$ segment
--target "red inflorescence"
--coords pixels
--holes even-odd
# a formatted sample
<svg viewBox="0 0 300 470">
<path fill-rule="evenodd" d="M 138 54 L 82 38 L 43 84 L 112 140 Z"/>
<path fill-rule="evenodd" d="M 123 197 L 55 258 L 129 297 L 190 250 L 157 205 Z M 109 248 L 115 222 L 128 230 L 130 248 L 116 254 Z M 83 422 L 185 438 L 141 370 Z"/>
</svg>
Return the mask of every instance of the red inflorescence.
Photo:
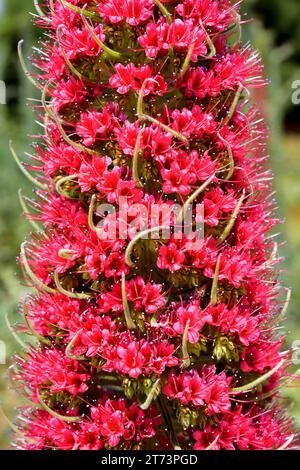
<svg viewBox="0 0 300 470">
<path fill-rule="evenodd" d="M 279 222 L 275 217 L 265 150 L 266 131 L 259 114 L 249 99 L 250 89 L 264 85 L 261 62 L 249 45 L 240 45 L 239 2 L 226 0 L 46 0 L 36 23 L 46 31 L 32 59 L 39 72 L 30 78 L 43 90 L 43 109 L 37 109 L 46 132 L 34 146 L 34 159 L 28 170 L 34 171 L 38 187 L 29 218 L 36 228 L 43 223 L 44 232 L 37 230 L 22 246 L 20 260 L 28 282 L 39 290 L 23 302 L 26 330 L 40 343 L 16 358 L 15 380 L 33 404 L 19 411 L 15 444 L 20 449 L 96 450 L 101 449 L 170 449 L 255 450 L 297 448 L 297 434 L 279 401 L 279 390 L 288 379 L 289 352 L 282 352 L 283 337 L 279 335 L 277 325 L 282 319 L 283 289 L 279 288 L 276 243 L 268 231 Z M 178 232 L 178 225 L 190 214 L 190 227 L 196 229 Z"/>
</svg>

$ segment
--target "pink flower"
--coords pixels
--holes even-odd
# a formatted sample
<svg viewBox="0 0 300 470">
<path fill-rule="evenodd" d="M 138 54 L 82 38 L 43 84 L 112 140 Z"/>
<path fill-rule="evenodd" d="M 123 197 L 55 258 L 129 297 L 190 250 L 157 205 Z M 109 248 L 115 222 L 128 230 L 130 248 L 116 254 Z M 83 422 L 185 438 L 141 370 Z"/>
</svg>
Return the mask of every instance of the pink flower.
<svg viewBox="0 0 300 470">
<path fill-rule="evenodd" d="M 194 301 L 184 306 L 182 306 L 177 309 L 175 315 L 176 320 L 173 326 L 174 331 L 178 334 L 183 335 L 188 323 L 187 338 L 189 343 L 197 343 L 199 339 L 202 330 L 205 324 L 211 322 L 211 316 L 207 310 L 202 311 L 198 301 Z"/>
<path fill-rule="evenodd" d="M 108 109 L 104 108 L 101 112 L 94 110 L 81 114 L 80 120 L 76 126 L 76 131 L 83 139 L 83 144 L 87 146 L 91 146 L 95 143 L 97 139 L 102 137 L 107 136 L 112 126 L 113 122 L 111 115 Z"/>
<path fill-rule="evenodd" d="M 175 243 L 169 243 L 169 245 L 160 247 L 159 254 L 157 262 L 157 266 L 161 269 L 167 269 L 172 272 L 174 272 L 181 269 L 185 260 L 185 256 L 183 252 L 179 251 Z"/>
<path fill-rule="evenodd" d="M 144 89 L 144 97 L 151 93 L 161 95 L 165 93 L 167 89 L 167 85 L 162 76 L 158 74 L 154 74 L 150 66 L 147 65 L 136 67 L 131 63 L 125 66 L 119 63 L 114 66 L 115 74 L 111 76 L 109 84 L 112 88 L 116 88 L 118 93 L 125 94 L 132 90 L 136 90 L 138 93 L 145 81 L 146 81 Z"/>
<path fill-rule="evenodd" d="M 121 22 L 125 20 L 130 26 L 135 26 L 147 20 L 151 16 L 153 7 L 153 0 L 128 0 L 124 1 L 120 0 L 109 0 L 107 1 L 101 0 L 98 10 L 99 14 L 107 20 L 108 19 L 111 23 L 116 24 Z"/>
</svg>

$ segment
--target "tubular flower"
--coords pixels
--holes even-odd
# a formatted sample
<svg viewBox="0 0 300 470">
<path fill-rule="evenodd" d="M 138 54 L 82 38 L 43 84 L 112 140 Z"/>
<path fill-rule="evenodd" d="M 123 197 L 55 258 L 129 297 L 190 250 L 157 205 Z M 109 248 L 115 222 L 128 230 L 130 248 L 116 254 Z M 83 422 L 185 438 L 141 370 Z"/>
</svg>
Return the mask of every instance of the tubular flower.
<svg viewBox="0 0 300 470">
<path fill-rule="evenodd" d="M 239 0 L 176 0 L 159 2 L 152 0 L 43 0 L 43 16 L 35 16 L 36 24 L 45 31 L 31 59 L 38 70 L 31 79 L 43 91 L 39 115 L 44 131 L 33 145 L 32 160 L 23 170 L 38 187 L 34 201 L 23 196 L 22 205 L 26 216 L 36 230 L 22 245 L 19 261 L 27 284 L 37 290 L 25 300 L 22 310 L 25 321 L 18 327 L 33 337 L 28 351 L 15 357 L 14 380 L 33 404 L 20 410 L 16 424 L 19 431 L 14 440 L 16 448 L 32 450 L 167 449 L 257 450 L 298 448 L 297 432 L 279 404 L 280 389 L 290 378 L 287 371 L 290 355 L 282 352 L 283 336 L 277 335 L 285 307 L 279 286 L 277 245 L 269 231 L 279 222 L 274 215 L 270 172 L 266 168 L 266 131 L 251 97 L 251 90 L 265 84 L 257 52 L 232 37 L 239 25 Z"/>
</svg>

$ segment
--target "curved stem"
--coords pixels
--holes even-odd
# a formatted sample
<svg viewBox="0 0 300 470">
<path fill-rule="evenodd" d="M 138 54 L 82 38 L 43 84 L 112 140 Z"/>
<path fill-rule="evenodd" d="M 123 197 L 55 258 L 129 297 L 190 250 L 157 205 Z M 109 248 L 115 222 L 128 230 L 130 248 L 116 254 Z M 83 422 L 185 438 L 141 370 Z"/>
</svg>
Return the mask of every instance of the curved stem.
<svg viewBox="0 0 300 470">
<path fill-rule="evenodd" d="M 39 287 L 46 292 L 50 294 L 57 294 L 56 290 L 44 284 L 35 274 L 32 270 L 29 264 L 27 259 L 25 247 L 27 243 L 28 242 L 23 242 L 21 245 L 21 249 L 20 258 L 23 265 L 26 273 L 37 287 Z"/>
<path fill-rule="evenodd" d="M 193 36 L 193 40 L 191 45 L 189 46 L 187 54 L 184 61 L 180 72 L 180 76 L 183 77 L 185 74 L 189 66 L 191 59 L 192 54 L 195 46 L 196 37 L 197 35 L 198 29 L 195 29 Z"/>
<path fill-rule="evenodd" d="M 85 25 L 89 31 L 95 41 L 108 55 L 114 59 L 120 59 L 123 55 L 119 52 L 115 51 L 104 44 L 96 34 L 94 30 L 93 25 L 83 16 L 82 15 L 82 20 Z M 86 10 L 82 10 L 82 12 L 84 11 Z"/>
<path fill-rule="evenodd" d="M 159 392 L 160 384 L 160 378 L 154 382 L 154 383 L 151 389 L 149 394 L 148 394 L 147 398 L 144 403 L 140 405 L 140 408 L 143 410 L 147 410 L 150 406 L 155 397 Z"/>
<path fill-rule="evenodd" d="M 215 441 L 213 441 L 204 449 L 205 451 L 212 450 L 219 439 L 220 436 L 219 435 L 213 440 Z"/>
<path fill-rule="evenodd" d="M 25 321 L 27 326 L 29 330 L 36 339 L 47 346 L 51 347 L 52 345 L 51 341 L 38 333 L 37 333 L 31 325 L 28 319 L 28 306 L 26 302 L 24 302 L 23 310 L 24 316 Z"/>
<path fill-rule="evenodd" d="M 57 418 L 60 420 L 71 423 L 80 421 L 80 417 L 66 416 L 60 414 L 54 411 L 44 402 L 40 393 L 41 392 L 37 392 L 37 397 L 40 404 L 47 412 L 56 418 Z"/>
<path fill-rule="evenodd" d="M 219 240 L 220 243 L 223 243 L 230 233 L 235 223 L 239 212 L 243 203 L 245 196 L 245 192 L 244 189 L 242 195 L 240 198 L 231 216 L 229 221 L 222 234 Z"/>
<path fill-rule="evenodd" d="M 75 12 L 79 14 L 81 14 L 87 17 L 93 18 L 95 14 L 96 13 L 87 11 L 75 6 L 76 5 L 71 4 L 65 0 L 59 0 L 64 6 Z"/>
<path fill-rule="evenodd" d="M 153 227 L 140 232 L 131 240 L 126 249 L 125 256 L 125 260 L 126 264 L 130 267 L 131 267 L 135 266 L 131 259 L 131 255 L 134 247 L 138 240 L 142 239 L 143 238 L 147 239 L 148 234 L 155 232 L 156 232 L 165 228 L 170 228 L 167 226 L 156 226 L 158 227 Z"/>
<path fill-rule="evenodd" d="M 7 312 L 4 317 L 8 329 L 15 340 L 23 349 L 28 350 L 28 345 L 25 344 L 15 331 L 9 320 Z"/>
<path fill-rule="evenodd" d="M 161 0 L 154 0 L 155 3 L 165 18 L 168 23 L 171 24 L 172 22 L 172 16 L 171 14 L 160 1 Z"/>
<path fill-rule="evenodd" d="M 273 375 L 277 370 L 281 368 L 285 361 L 285 359 L 282 359 L 276 366 L 266 373 L 261 376 L 248 384 L 244 385 L 245 386 L 238 387 L 231 389 L 230 393 L 233 394 L 237 394 L 246 392 L 250 391 L 265 381 Z"/>
<path fill-rule="evenodd" d="M 294 435 L 291 435 L 286 441 L 283 445 L 276 449 L 277 450 L 285 450 L 293 441 L 295 437 Z"/>
<path fill-rule="evenodd" d="M 60 283 L 59 277 L 57 273 L 58 272 L 54 272 L 54 279 L 56 286 L 60 293 L 61 293 L 71 298 L 78 299 L 89 299 L 91 298 L 91 294 L 81 293 L 79 293 L 71 291 L 64 289 Z"/>
<path fill-rule="evenodd" d="M 201 27 L 205 33 L 207 42 L 210 50 L 210 53 L 205 57 L 207 58 L 211 58 L 215 56 L 216 54 L 216 50 L 214 45 L 202 22 L 200 19 L 200 23 Z"/>
<path fill-rule="evenodd" d="M 161 412 L 163 418 L 165 422 L 167 431 L 170 435 L 170 437 L 174 450 L 181 450 L 181 448 L 179 445 L 177 438 L 176 433 L 174 429 L 172 419 L 169 413 L 168 406 L 165 406 L 165 405 L 161 396 L 159 395 L 157 399 Z"/>
<path fill-rule="evenodd" d="M 60 47 L 60 51 L 61 51 L 65 61 L 69 68 L 71 72 L 75 75 L 81 80 L 86 80 L 84 76 L 77 70 L 69 59 L 62 45 L 61 35 L 62 29 L 62 25 L 59 25 L 57 29 L 57 39 Z"/>
<path fill-rule="evenodd" d="M 234 166 L 235 164 L 232 149 L 230 144 L 218 133 L 218 136 L 220 139 L 225 145 L 227 149 L 228 154 L 230 161 L 230 168 L 227 175 L 226 176 L 225 180 L 229 180 L 233 174 L 234 170 Z"/>
<path fill-rule="evenodd" d="M 215 174 L 214 174 L 209 178 L 196 190 L 194 192 L 185 202 L 178 215 L 177 223 L 182 223 L 188 207 L 206 188 L 213 180 L 215 178 Z"/>
<path fill-rule="evenodd" d="M 211 297 L 210 302 L 212 306 L 216 305 L 217 301 L 217 295 L 218 283 L 219 271 L 221 255 L 219 255 L 217 259 L 214 276 L 211 292 Z"/>
<path fill-rule="evenodd" d="M 65 353 L 66 356 L 74 360 L 86 360 L 86 357 L 84 356 L 79 356 L 73 355 L 72 356 L 71 351 L 74 345 L 82 330 L 79 330 L 73 337 L 72 339 L 66 348 Z"/>
<path fill-rule="evenodd" d="M 223 125 L 227 125 L 230 121 L 233 116 L 239 101 L 242 91 L 244 87 L 241 85 L 239 85 L 237 92 L 236 91 L 235 96 L 228 113 L 224 119 L 223 121 Z"/>
<path fill-rule="evenodd" d="M 31 75 L 27 69 L 24 58 L 22 49 L 22 45 L 24 42 L 24 40 L 22 38 L 18 43 L 17 48 L 20 64 L 23 71 L 28 80 L 37 88 L 40 89 L 42 89 L 42 85 L 40 83 L 33 79 Z"/>
<path fill-rule="evenodd" d="M 136 326 L 132 319 L 130 309 L 128 303 L 126 289 L 126 285 L 125 274 L 123 271 L 122 276 L 122 283 L 121 287 L 122 293 L 122 298 L 124 314 L 127 326 L 130 330 L 132 330 L 136 329 Z"/>
<path fill-rule="evenodd" d="M 62 136 L 65 141 L 75 148 L 83 152 L 89 153 L 89 154 L 93 155 L 97 153 L 91 149 L 75 142 L 67 135 L 62 126 L 60 119 L 56 114 L 53 119 L 58 127 L 59 131 L 60 131 Z"/>
<path fill-rule="evenodd" d="M 20 204 L 26 217 L 26 218 L 32 226 L 37 232 L 41 232 L 42 230 L 40 226 L 33 220 L 30 218 L 31 214 L 30 211 L 29 211 L 24 199 L 21 188 L 18 191 L 18 195 Z"/>
<path fill-rule="evenodd" d="M 39 16 L 40 15 L 41 17 L 45 17 L 46 16 L 45 14 L 40 7 L 39 4 L 38 0 L 34 0 L 34 6 Z"/>
<path fill-rule="evenodd" d="M 136 182 L 138 186 L 141 186 L 141 184 L 138 173 L 138 160 L 140 148 L 140 142 L 142 135 L 143 129 L 141 129 L 138 134 L 137 139 L 134 150 L 132 165 L 132 168 L 133 178 Z"/>
<path fill-rule="evenodd" d="M 185 326 L 182 342 L 183 363 L 183 365 L 184 369 L 185 368 L 189 367 L 191 362 L 190 359 L 188 352 L 188 340 L 187 342 L 189 328 L 190 322 L 190 320 L 188 320 Z"/>
<path fill-rule="evenodd" d="M 93 219 L 95 202 L 97 198 L 96 194 L 95 194 L 91 197 L 91 201 L 89 206 L 88 217 L 88 223 L 91 230 L 95 232 L 98 232 L 98 228 L 99 227 L 95 226 Z"/>
<path fill-rule="evenodd" d="M 36 186 L 45 191 L 48 191 L 48 187 L 47 185 L 42 183 L 39 181 L 29 173 L 19 159 L 13 147 L 12 142 L 10 139 L 9 144 L 9 148 L 14 159 L 18 166 L 22 172 L 27 178 L 30 181 Z"/>
<path fill-rule="evenodd" d="M 72 181 L 80 176 L 80 174 L 73 174 L 65 177 L 60 178 L 56 183 L 55 187 L 57 192 L 61 195 L 67 198 L 73 200 L 78 198 L 76 198 L 72 197 L 61 188 L 62 185 L 67 182 Z"/>
</svg>

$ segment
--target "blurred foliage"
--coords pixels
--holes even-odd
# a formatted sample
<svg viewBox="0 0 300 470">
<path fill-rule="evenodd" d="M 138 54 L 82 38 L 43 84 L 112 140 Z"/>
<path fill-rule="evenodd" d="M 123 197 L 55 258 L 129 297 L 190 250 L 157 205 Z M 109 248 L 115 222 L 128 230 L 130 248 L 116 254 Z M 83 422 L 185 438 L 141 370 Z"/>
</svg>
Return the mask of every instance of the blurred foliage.
<svg viewBox="0 0 300 470">
<path fill-rule="evenodd" d="M 280 206 L 279 213 L 288 220 L 283 227 L 282 240 L 286 239 L 288 243 L 280 249 L 285 258 L 283 278 L 285 284 L 293 287 L 293 295 L 289 311 L 290 333 L 289 344 L 294 339 L 300 338 L 300 292 L 298 286 L 300 275 L 300 158 L 300 136 L 295 134 L 282 135 L 286 123 L 294 128 L 299 127 L 299 107 L 291 105 L 291 83 L 296 79 L 300 79 L 300 0 L 245 0 L 243 8 L 247 14 L 243 19 L 255 15 L 256 21 L 247 23 L 244 29 L 244 40 L 250 39 L 261 52 L 266 68 L 266 75 L 272 79 L 267 91 L 268 96 L 259 97 L 270 126 L 270 150 L 275 177 L 275 186 L 279 195 Z M 37 32 L 32 27 L 29 11 L 34 12 L 33 0 L 0 0 L 0 79 L 5 81 L 7 88 L 7 106 L 0 105 L 0 154 L 2 164 L 0 174 L 0 322 L 1 340 L 7 344 L 7 358 L 19 348 L 9 333 L 4 321 L 4 315 L 8 312 L 12 323 L 17 322 L 16 305 L 27 290 L 19 281 L 16 260 L 21 240 L 30 232 L 30 225 L 21 216 L 22 212 L 18 202 L 17 191 L 20 186 L 26 195 L 30 195 L 32 188 L 19 171 L 9 153 L 7 140 L 12 139 L 21 158 L 26 161 L 23 151 L 30 152 L 30 138 L 25 135 L 37 133 L 36 119 L 28 104 L 27 97 L 38 97 L 38 94 L 24 76 L 19 66 L 16 52 L 17 42 L 23 37 L 25 41 L 24 56 L 28 56 Z M 9 385 L 7 366 L 0 366 L 0 391 L 5 413 L 11 418 L 19 400 Z M 0 414 L 0 449 L 6 449 L 9 443 L 9 428 Z M 300 394 L 293 390 L 288 393 L 294 408 L 291 412 L 300 421 Z"/>
</svg>

